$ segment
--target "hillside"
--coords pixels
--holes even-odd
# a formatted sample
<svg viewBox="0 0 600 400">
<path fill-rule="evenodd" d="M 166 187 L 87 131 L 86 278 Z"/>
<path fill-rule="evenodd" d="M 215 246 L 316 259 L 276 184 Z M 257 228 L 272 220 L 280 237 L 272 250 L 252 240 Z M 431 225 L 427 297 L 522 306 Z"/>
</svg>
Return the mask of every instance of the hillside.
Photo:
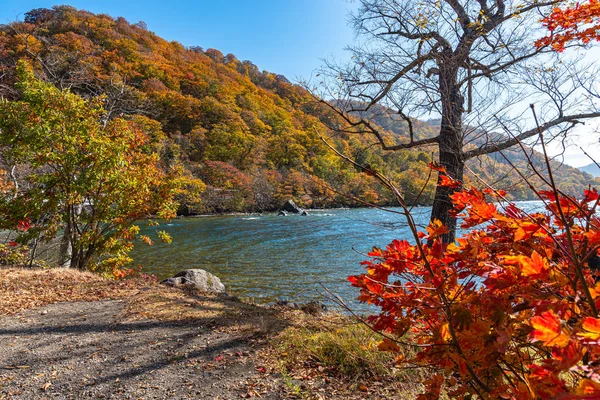
<svg viewBox="0 0 600 400">
<path fill-rule="evenodd" d="M 578 169 L 595 177 L 600 177 L 600 167 L 593 163 L 590 164 L 582 167 L 579 167 Z"/>
<path fill-rule="evenodd" d="M 525 177 L 536 187 L 543 187 L 544 183 L 537 177 L 529 164 L 530 159 L 537 171 L 544 175 L 548 172 L 543 154 L 525 145 L 526 155 L 520 147 L 516 146 L 499 153 L 492 153 L 468 161 L 465 179 L 468 183 L 477 186 L 482 186 L 481 180 L 496 188 L 506 190 L 512 199 L 519 200 L 538 199 L 533 197 L 530 188 L 525 184 L 521 175 Z M 574 195 L 580 195 L 584 189 L 595 182 L 594 176 L 599 176 L 581 168 L 575 168 L 558 161 L 559 157 L 555 157 L 550 163 L 558 187 L 566 193 Z M 400 142 L 408 136 L 408 128 L 406 124 L 397 114 L 394 110 L 377 105 L 362 115 L 394 135 L 394 140 Z M 483 134 L 479 129 L 466 127 L 467 132 L 465 140 L 465 150 L 485 145 L 487 140 L 500 142 L 506 139 L 502 133 Z M 412 121 L 416 140 L 431 137 L 431 129 L 439 130 L 440 120 L 433 119 L 428 121 Z M 518 169 L 520 173 L 515 173 L 514 166 Z"/>
<path fill-rule="evenodd" d="M 359 161 L 381 171 L 399 185 L 409 202 L 430 203 L 434 187 L 431 179 L 420 198 L 416 198 L 429 173 L 427 164 L 435 154 L 428 148 L 386 154 L 373 145 L 370 138 L 344 133 L 333 135 L 328 127 L 342 125 L 342 121 L 313 99 L 302 87 L 290 83 L 285 77 L 261 70 L 249 61 L 240 61 L 232 54 L 224 55 L 216 49 L 187 48 L 176 42 L 169 42 L 152 33 L 143 23 L 131 24 L 124 19 L 94 14 L 67 6 L 58 6 L 51 9 L 37 9 L 25 14 L 24 21 L 0 26 L 0 95 L 9 100 L 18 97 L 14 87 L 14 66 L 19 59 L 29 59 L 34 66 L 37 75 L 61 88 L 66 88 L 85 97 L 104 95 L 107 117 L 126 116 L 145 129 L 159 144 L 156 148 L 165 169 L 183 168 L 190 177 L 199 178 L 204 184 L 191 186 L 179 194 L 183 214 L 211 212 L 276 210 L 287 199 L 291 198 L 304 207 L 359 206 L 353 197 L 385 205 L 394 205 L 394 199 L 373 179 L 337 157 L 321 140 L 322 136 L 338 149 Z M 494 182 L 510 174 L 510 167 L 500 159 L 488 157 L 473 167 L 484 179 Z M 567 181 L 562 182 L 569 192 L 580 192 L 589 182 L 588 176 L 570 171 Z M 515 198 L 527 198 L 531 192 L 512 176 L 511 181 L 504 185 Z M 385 121 L 375 121 L 387 127 L 389 136 L 404 135 L 401 124 L 386 126 Z M 417 131 L 425 132 L 436 128 L 416 120 Z"/>
</svg>

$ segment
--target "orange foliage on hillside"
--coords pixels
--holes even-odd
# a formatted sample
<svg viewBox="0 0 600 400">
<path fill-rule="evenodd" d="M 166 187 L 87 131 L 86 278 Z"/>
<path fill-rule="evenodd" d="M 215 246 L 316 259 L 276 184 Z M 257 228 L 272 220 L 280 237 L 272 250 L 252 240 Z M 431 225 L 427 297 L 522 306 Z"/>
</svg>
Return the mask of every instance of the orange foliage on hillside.
<svg viewBox="0 0 600 400">
<path fill-rule="evenodd" d="M 396 204 L 393 196 L 364 173 L 339 159 L 321 140 L 320 135 L 350 157 L 384 174 L 397 183 L 410 203 L 431 204 L 436 177 L 428 179 L 432 150 L 427 148 L 395 152 L 385 152 L 378 148 L 370 137 L 331 131 L 330 127 L 344 127 L 344 122 L 317 101 L 301 86 L 292 84 L 283 76 L 260 70 L 249 61 L 241 61 L 231 54 L 224 55 L 217 50 L 183 46 L 179 43 L 166 41 L 148 30 L 144 23 L 131 24 L 123 18 L 91 13 L 68 6 L 57 6 L 50 9 L 36 9 L 25 14 L 24 21 L 0 26 L 0 95 L 12 100 L 19 95 L 14 89 L 14 67 L 19 59 L 27 59 L 34 65 L 38 76 L 84 97 L 103 96 L 107 120 L 121 116 L 132 120 L 154 139 L 153 151 L 158 152 L 164 169 L 183 168 L 191 179 L 206 179 L 215 166 L 225 173 L 240 174 L 238 179 L 211 181 L 189 185 L 177 195 L 183 213 L 276 210 L 289 195 L 299 206 L 326 207 L 334 205 L 359 205 L 358 198 L 383 205 Z M 471 164 L 474 171 L 486 180 L 509 175 L 510 166 L 488 157 L 483 161 Z M 389 137 L 406 134 L 406 127 L 391 116 L 385 121 L 374 122 L 390 125 Z M 515 198 L 526 198 L 530 193 L 526 187 L 510 181 Z M 418 121 L 413 121 L 418 132 L 425 133 L 437 127 Z M 575 189 L 583 189 L 581 176 L 568 178 Z"/>
</svg>

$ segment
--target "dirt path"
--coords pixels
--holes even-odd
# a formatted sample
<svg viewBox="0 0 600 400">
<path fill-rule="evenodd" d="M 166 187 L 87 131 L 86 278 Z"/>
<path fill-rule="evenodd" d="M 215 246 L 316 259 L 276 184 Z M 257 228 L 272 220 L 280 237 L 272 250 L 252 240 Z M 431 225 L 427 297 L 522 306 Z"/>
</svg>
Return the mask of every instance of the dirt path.
<svg viewBox="0 0 600 400">
<path fill-rule="evenodd" d="M 106 300 L 91 302 L 58 303 L 20 313 L 14 316 L 0 317 L 0 399 L 71 399 L 94 398 L 119 399 L 234 399 L 259 395 L 265 399 L 279 399 L 281 383 L 277 377 L 263 374 L 265 368 L 257 363 L 255 353 L 263 344 L 256 331 L 236 331 L 220 324 L 223 318 L 212 319 L 210 315 L 185 322 L 174 322 L 157 319 L 131 318 L 125 300 Z M 259 318 L 243 309 L 235 310 L 237 304 L 233 301 L 227 304 L 229 314 L 237 317 L 230 325 L 240 326 L 240 319 L 248 318 L 250 324 Z"/>
</svg>

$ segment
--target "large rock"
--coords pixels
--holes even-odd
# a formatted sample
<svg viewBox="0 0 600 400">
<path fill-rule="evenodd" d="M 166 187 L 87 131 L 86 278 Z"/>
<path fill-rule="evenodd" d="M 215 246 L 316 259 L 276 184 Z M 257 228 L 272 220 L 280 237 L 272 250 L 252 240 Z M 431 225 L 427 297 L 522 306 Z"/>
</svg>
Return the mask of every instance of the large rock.
<svg viewBox="0 0 600 400">
<path fill-rule="evenodd" d="M 287 212 L 299 214 L 303 212 L 303 210 L 296 205 L 292 199 L 286 201 L 281 210 Z"/>
<path fill-rule="evenodd" d="M 225 293 L 225 287 L 218 277 L 202 269 L 189 269 L 180 272 L 175 275 L 174 276 L 163 281 L 160 283 L 172 286 L 177 286 L 186 285 L 193 286 L 202 291 L 214 293 Z"/>
</svg>

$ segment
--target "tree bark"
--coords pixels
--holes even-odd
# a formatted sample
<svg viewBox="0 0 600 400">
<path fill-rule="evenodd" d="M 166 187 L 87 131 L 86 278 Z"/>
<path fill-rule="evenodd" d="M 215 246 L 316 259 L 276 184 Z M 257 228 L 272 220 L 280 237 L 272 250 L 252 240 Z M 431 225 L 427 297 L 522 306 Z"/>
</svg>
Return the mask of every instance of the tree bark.
<svg viewBox="0 0 600 400">
<path fill-rule="evenodd" d="M 439 160 L 441 165 L 445 167 L 448 176 L 456 180 L 463 181 L 464 161 L 462 157 L 462 144 L 463 140 L 462 123 L 462 118 L 464 99 L 457 81 L 457 68 L 440 69 L 439 81 L 442 107 L 442 116 L 439 139 Z M 448 212 L 453 208 L 450 195 L 460 189 L 437 185 L 431 216 L 431 221 L 438 219 L 449 229 L 449 233 L 443 236 L 444 243 L 450 243 L 455 240 L 456 228 L 456 219 Z"/>
<path fill-rule="evenodd" d="M 71 267 L 72 253 L 72 248 L 71 235 L 72 231 L 71 226 L 71 219 L 70 206 L 67 209 L 66 223 L 63 232 L 60 245 L 59 254 L 59 266 L 63 268 L 67 268 Z"/>
<path fill-rule="evenodd" d="M 76 228 L 74 225 L 77 218 L 81 213 L 83 208 L 80 204 L 67 207 L 66 216 L 66 222 L 61 241 L 59 253 L 59 265 L 64 268 L 79 268 L 80 259 L 79 250 L 74 247 L 74 239 L 76 235 Z"/>
</svg>

